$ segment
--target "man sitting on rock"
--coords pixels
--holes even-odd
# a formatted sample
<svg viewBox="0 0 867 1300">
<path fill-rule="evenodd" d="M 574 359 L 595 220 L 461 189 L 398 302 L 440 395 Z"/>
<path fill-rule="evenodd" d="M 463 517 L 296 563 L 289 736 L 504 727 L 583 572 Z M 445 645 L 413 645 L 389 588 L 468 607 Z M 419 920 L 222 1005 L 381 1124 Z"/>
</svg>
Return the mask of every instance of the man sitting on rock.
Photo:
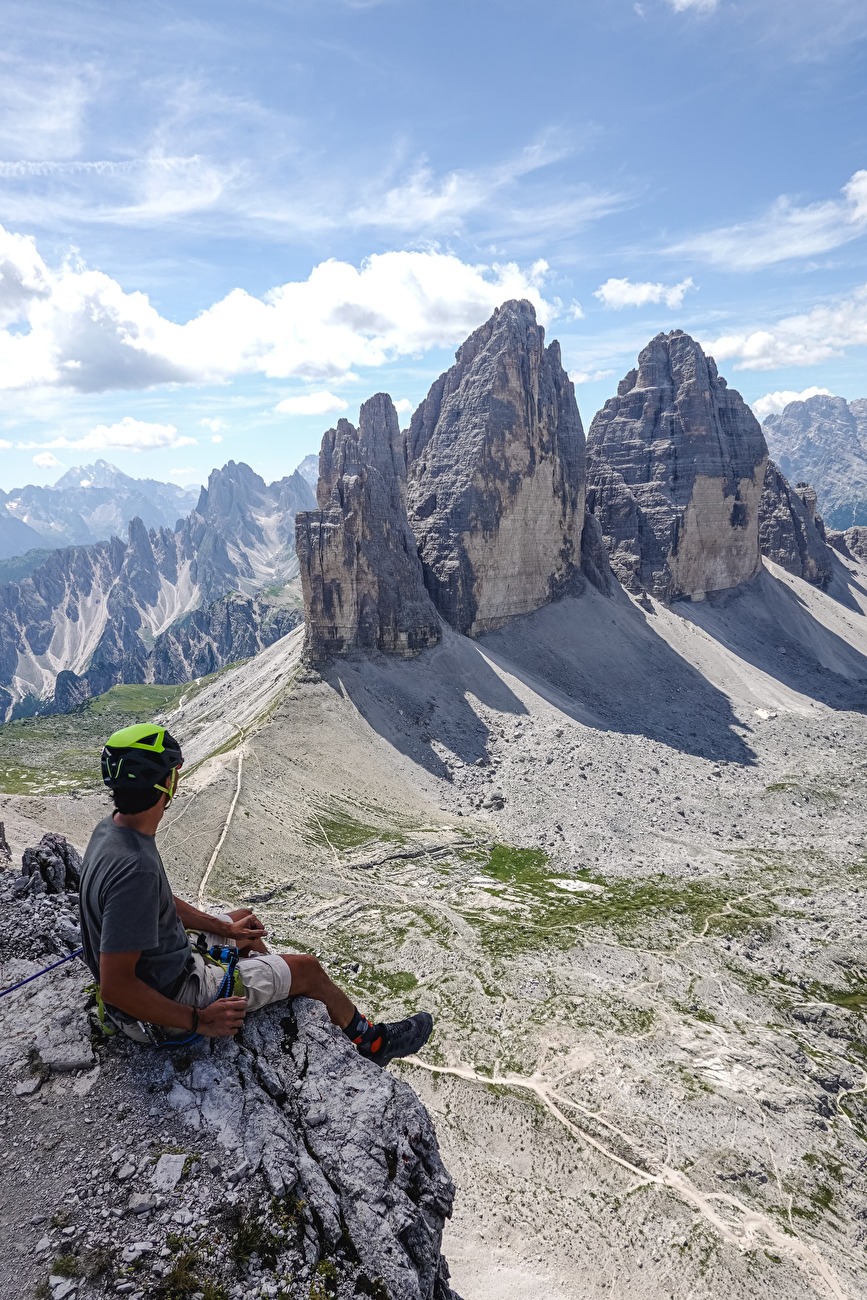
<svg viewBox="0 0 867 1300">
<path fill-rule="evenodd" d="M 161 726 L 142 724 L 112 734 L 102 753 L 103 781 L 112 794 L 116 810 L 96 826 L 85 854 L 80 887 L 81 932 L 86 961 L 95 976 L 109 1017 L 130 1037 L 139 1041 L 180 1040 L 196 1034 L 217 1038 L 234 1036 L 249 1012 L 294 995 L 322 1001 L 330 1017 L 356 1045 L 363 1056 L 383 1066 L 396 1057 L 410 1056 L 424 1045 L 432 1032 L 432 1017 L 425 1011 L 393 1024 L 371 1023 L 330 979 L 314 956 L 271 953 L 264 944 L 265 928 L 249 908 L 211 916 L 173 896 L 154 836 L 175 793 L 183 757 L 177 741 Z M 210 947 L 238 949 L 237 971 L 243 984 L 243 996 L 237 996 L 228 982 L 225 967 L 206 955 Z"/>
</svg>

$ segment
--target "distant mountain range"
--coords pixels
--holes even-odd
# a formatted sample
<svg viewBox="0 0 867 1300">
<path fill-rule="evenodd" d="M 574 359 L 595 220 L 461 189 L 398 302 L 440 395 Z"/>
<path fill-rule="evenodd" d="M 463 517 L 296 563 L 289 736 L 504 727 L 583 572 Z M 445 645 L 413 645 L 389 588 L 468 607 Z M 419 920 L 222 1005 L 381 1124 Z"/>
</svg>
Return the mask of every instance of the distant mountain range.
<svg viewBox="0 0 867 1300">
<path fill-rule="evenodd" d="M 150 479 L 134 479 L 102 459 L 93 464 L 70 469 L 51 487 L 30 485 L 7 492 L 0 490 L 0 560 L 32 549 L 86 544 L 123 535 L 133 517 L 141 519 L 146 528 L 172 528 L 195 507 L 199 488 L 184 488 Z"/>
<path fill-rule="evenodd" d="M 268 485 L 246 465 L 231 461 L 220 470 L 213 470 L 192 511 L 174 527 L 147 528 L 138 516 L 130 522 L 126 543 L 116 536 L 93 544 L 53 550 L 14 581 L 0 583 L 0 720 L 22 713 L 69 708 L 119 682 L 185 681 L 264 648 L 299 622 L 298 566 L 294 545 L 295 512 L 316 504 L 308 483 L 297 473 Z"/>
<path fill-rule="evenodd" d="M 793 483 L 809 482 L 816 491 L 819 511 L 829 527 L 843 530 L 855 525 L 867 525 L 867 397 L 848 402 L 841 397 L 818 395 L 787 405 L 781 414 L 768 416 L 762 424 L 770 452 L 784 475 Z"/>
</svg>

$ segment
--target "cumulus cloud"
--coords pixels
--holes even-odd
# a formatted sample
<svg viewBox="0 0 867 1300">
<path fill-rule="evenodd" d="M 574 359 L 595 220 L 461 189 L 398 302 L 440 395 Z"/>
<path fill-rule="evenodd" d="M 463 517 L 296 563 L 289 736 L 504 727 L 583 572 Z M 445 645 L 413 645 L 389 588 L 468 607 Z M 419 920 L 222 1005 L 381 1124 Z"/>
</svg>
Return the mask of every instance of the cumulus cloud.
<svg viewBox="0 0 867 1300">
<path fill-rule="evenodd" d="M 82 437 L 72 438 L 61 436 L 40 444 L 44 448 L 66 448 L 78 451 L 122 450 L 136 452 L 196 445 L 196 439 L 186 436 L 180 436 L 175 425 L 142 421 L 126 416 L 112 425 L 99 424 Z M 21 446 L 31 447 L 38 444 L 22 442 Z"/>
<path fill-rule="evenodd" d="M 322 391 L 288 397 L 280 401 L 275 408 L 275 412 L 281 414 L 313 416 L 346 411 L 349 405 L 345 400 L 336 395 L 326 391 Z"/>
<path fill-rule="evenodd" d="M 359 267 L 332 259 L 315 266 L 306 280 L 279 285 L 260 298 L 238 288 L 188 322 L 177 323 L 162 317 L 142 292 L 126 292 L 115 279 L 71 260 L 53 269 L 40 256 L 33 241 L 0 228 L 0 290 L 7 320 L 0 330 L 0 387 L 10 389 L 47 385 L 85 392 L 142 388 L 171 383 L 214 383 L 242 374 L 263 374 L 274 379 L 345 380 L 354 366 L 372 367 L 434 347 L 454 346 L 507 298 L 530 298 L 544 325 L 553 310 L 542 294 L 548 266 L 540 260 L 525 270 L 516 264 L 469 264 L 453 255 L 431 251 L 388 252 L 367 258 Z"/>
<path fill-rule="evenodd" d="M 32 458 L 33 464 L 40 468 L 45 469 L 59 467 L 62 463 L 50 452 L 46 451 L 37 454 Z"/>
<path fill-rule="evenodd" d="M 712 12 L 718 7 L 718 0 L 668 0 L 669 6 L 676 12 L 683 12 L 691 10 L 698 12 Z"/>
<path fill-rule="evenodd" d="M 594 296 L 607 308 L 617 310 L 629 307 L 642 307 L 647 305 L 663 303 L 670 308 L 676 309 L 680 307 L 687 292 L 695 287 L 692 278 L 688 277 L 677 284 L 669 285 L 659 282 L 632 282 L 626 278 L 610 278 L 594 292 Z"/>
<path fill-rule="evenodd" d="M 789 197 L 783 195 L 761 216 L 753 221 L 715 229 L 672 245 L 667 252 L 682 256 L 691 256 L 715 266 L 742 271 L 754 270 L 787 260 L 822 255 L 853 240 L 867 231 L 867 169 L 854 173 L 841 190 L 841 197 L 800 206 Z"/>
<path fill-rule="evenodd" d="M 578 371 L 570 372 L 569 377 L 573 384 L 577 386 L 588 383 L 600 381 L 614 375 L 614 369 L 598 369 L 590 371 Z"/>
<path fill-rule="evenodd" d="M 752 403 L 752 409 L 757 418 L 762 422 L 768 415 L 781 413 L 791 402 L 802 401 L 818 395 L 833 395 L 830 390 L 826 388 L 813 386 L 799 392 L 791 390 L 780 390 L 768 393 Z"/>
<path fill-rule="evenodd" d="M 769 370 L 788 367 L 813 365 L 844 353 L 847 348 L 867 345 L 867 284 L 860 286 L 850 297 L 828 304 L 821 304 L 807 312 L 784 318 L 772 327 L 727 334 L 702 343 L 718 360 L 733 360 L 735 369 L 750 370 Z"/>
<path fill-rule="evenodd" d="M 5 439 L 0 439 L 0 449 L 6 450 L 11 448 L 13 444 L 9 441 Z"/>
<path fill-rule="evenodd" d="M 226 424 L 222 419 L 218 418 L 205 417 L 199 420 L 200 427 L 208 429 L 212 434 L 216 434 L 227 428 Z"/>
<path fill-rule="evenodd" d="M 413 413 L 414 409 L 413 403 L 409 399 L 401 398 L 394 401 L 395 410 L 401 415 Z"/>
<path fill-rule="evenodd" d="M 213 434 L 210 440 L 212 444 L 218 444 L 222 443 L 223 439 L 222 434 Z"/>
</svg>

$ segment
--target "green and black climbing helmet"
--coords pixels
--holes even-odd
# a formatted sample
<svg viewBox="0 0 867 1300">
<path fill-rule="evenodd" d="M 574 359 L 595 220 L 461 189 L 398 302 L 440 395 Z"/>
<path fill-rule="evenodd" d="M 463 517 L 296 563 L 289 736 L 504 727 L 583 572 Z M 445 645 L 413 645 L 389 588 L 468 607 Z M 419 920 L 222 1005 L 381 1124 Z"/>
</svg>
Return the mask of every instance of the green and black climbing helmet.
<svg viewBox="0 0 867 1300">
<path fill-rule="evenodd" d="M 112 791 L 134 796 L 137 803 L 149 798 L 145 807 L 153 805 L 161 792 L 167 794 L 170 799 L 174 796 L 177 780 L 175 772 L 183 763 L 182 748 L 164 727 L 153 724 L 137 724 L 117 731 L 108 740 L 102 752 L 101 761 L 103 783 Z"/>
</svg>

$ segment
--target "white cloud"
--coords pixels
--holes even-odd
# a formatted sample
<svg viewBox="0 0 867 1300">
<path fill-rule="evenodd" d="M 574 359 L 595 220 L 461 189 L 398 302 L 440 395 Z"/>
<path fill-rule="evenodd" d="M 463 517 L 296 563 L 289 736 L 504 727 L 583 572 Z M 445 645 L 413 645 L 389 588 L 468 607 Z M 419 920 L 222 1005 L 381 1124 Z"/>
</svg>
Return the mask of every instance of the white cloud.
<svg viewBox="0 0 867 1300">
<path fill-rule="evenodd" d="M 187 480 L 192 479 L 198 479 L 200 472 L 197 468 L 190 466 L 173 468 L 168 471 L 168 476 L 173 479 Z"/>
<path fill-rule="evenodd" d="M 398 414 L 411 414 L 415 409 L 412 402 L 409 399 L 401 398 L 394 401 L 395 410 L 396 410 Z"/>
<path fill-rule="evenodd" d="M 275 413 L 284 414 L 313 416 L 345 411 L 349 405 L 345 400 L 336 395 L 326 391 L 312 393 L 287 397 L 279 402 L 274 409 Z"/>
<path fill-rule="evenodd" d="M 175 425 L 145 422 L 126 416 L 112 425 L 98 425 L 85 435 L 75 438 L 61 436 L 40 444 L 28 443 L 18 444 L 24 447 L 41 446 L 45 448 L 66 448 L 78 451 L 123 450 L 136 452 L 196 445 L 196 439 L 186 436 L 179 436 Z"/>
<path fill-rule="evenodd" d="M 626 278 L 610 278 L 594 292 L 594 296 L 607 308 L 618 310 L 628 307 L 641 307 L 652 304 L 664 303 L 667 307 L 675 309 L 681 306 L 686 293 L 695 287 L 692 278 L 688 277 L 677 284 L 669 285 L 658 282 L 632 282 Z"/>
<path fill-rule="evenodd" d="M 5 439 L 0 439 L 0 449 L 6 450 L 11 448 L 13 444 L 9 441 Z"/>
<path fill-rule="evenodd" d="M 779 197 L 768 211 L 755 220 L 715 229 L 672 245 L 667 251 L 672 254 L 691 256 L 719 267 L 742 271 L 756 270 L 785 260 L 822 255 L 853 240 L 867 231 L 867 169 L 854 173 L 841 191 L 842 197 L 799 206 L 788 196 Z"/>
<path fill-rule="evenodd" d="M 684 12 L 690 10 L 698 12 L 712 12 L 718 7 L 718 0 L 668 0 L 670 7 L 676 12 Z"/>
<path fill-rule="evenodd" d="M 614 375 L 615 371 L 610 369 L 598 369 L 591 371 L 578 371 L 570 372 L 569 377 L 573 384 L 577 386 L 587 383 L 597 382 L 610 377 Z"/>
<path fill-rule="evenodd" d="M 211 433 L 216 434 L 227 428 L 226 422 L 219 418 L 206 417 L 199 420 L 200 427 L 208 429 Z"/>
<path fill-rule="evenodd" d="M 830 389 L 813 386 L 799 392 L 791 390 L 779 390 L 766 394 L 752 403 L 752 409 L 757 418 L 762 422 L 768 415 L 781 413 L 791 402 L 804 401 L 811 397 L 822 395 L 832 396 Z"/>
<path fill-rule="evenodd" d="M 218 444 L 222 443 L 223 439 L 222 434 L 213 434 L 210 440 L 212 444 Z"/>
<path fill-rule="evenodd" d="M 703 346 L 718 360 L 733 360 L 735 370 L 769 370 L 788 367 L 813 365 L 844 353 L 847 348 L 867 345 L 867 283 L 854 291 L 850 297 L 815 307 L 808 312 L 785 318 L 772 327 L 724 335 L 714 340 L 703 341 Z"/>
<path fill-rule="evenodd" d="M 62 464 L 52 453 L 47 451 L 39 453 L 32 458 L 33 464 L 40 468 L 45 468 L 45 469 L 58 467 Z"/>
<path fill-rule="evenodd" d="M 0 389 L 52 386 L 85 392 L 146 388 L 161 384 L 221 382 L 240 374 L 263 374 L 271 378 L 342 381 L 357 367 L 373 367 L 435 347 L 454 347 L 507 298 L 529 298 L 545 325 L 553 310 L 542 294 L 548 266 L 541 260 L 524 270 L 515 263 L 469 264 L 453 255 L 431 251 L 388 252 L 367 258 L 359 267 L 333 259 L 316 265 L 306 280 L 281 284 L 260 298 L 239 289 L 182 325 L 164 318 L 142 292 L 126 292 L 115 279 L 71 260 L 54 269 L 45 263 L 32 241 L 0 228 L 0 260 L 5 328 L 0 328 Z"/>
<path fill-rule="evenodd" d="M 60 158 L 73 156 L 80 148 L 82 120 L 89 95 L 88 78 L 82 71 L 70 71 L 68 66 L 52 66 L 17 59 L 7 54 L 0 54 L 0 155 L 28 159 L 47 157 Z"/>
</svg>

